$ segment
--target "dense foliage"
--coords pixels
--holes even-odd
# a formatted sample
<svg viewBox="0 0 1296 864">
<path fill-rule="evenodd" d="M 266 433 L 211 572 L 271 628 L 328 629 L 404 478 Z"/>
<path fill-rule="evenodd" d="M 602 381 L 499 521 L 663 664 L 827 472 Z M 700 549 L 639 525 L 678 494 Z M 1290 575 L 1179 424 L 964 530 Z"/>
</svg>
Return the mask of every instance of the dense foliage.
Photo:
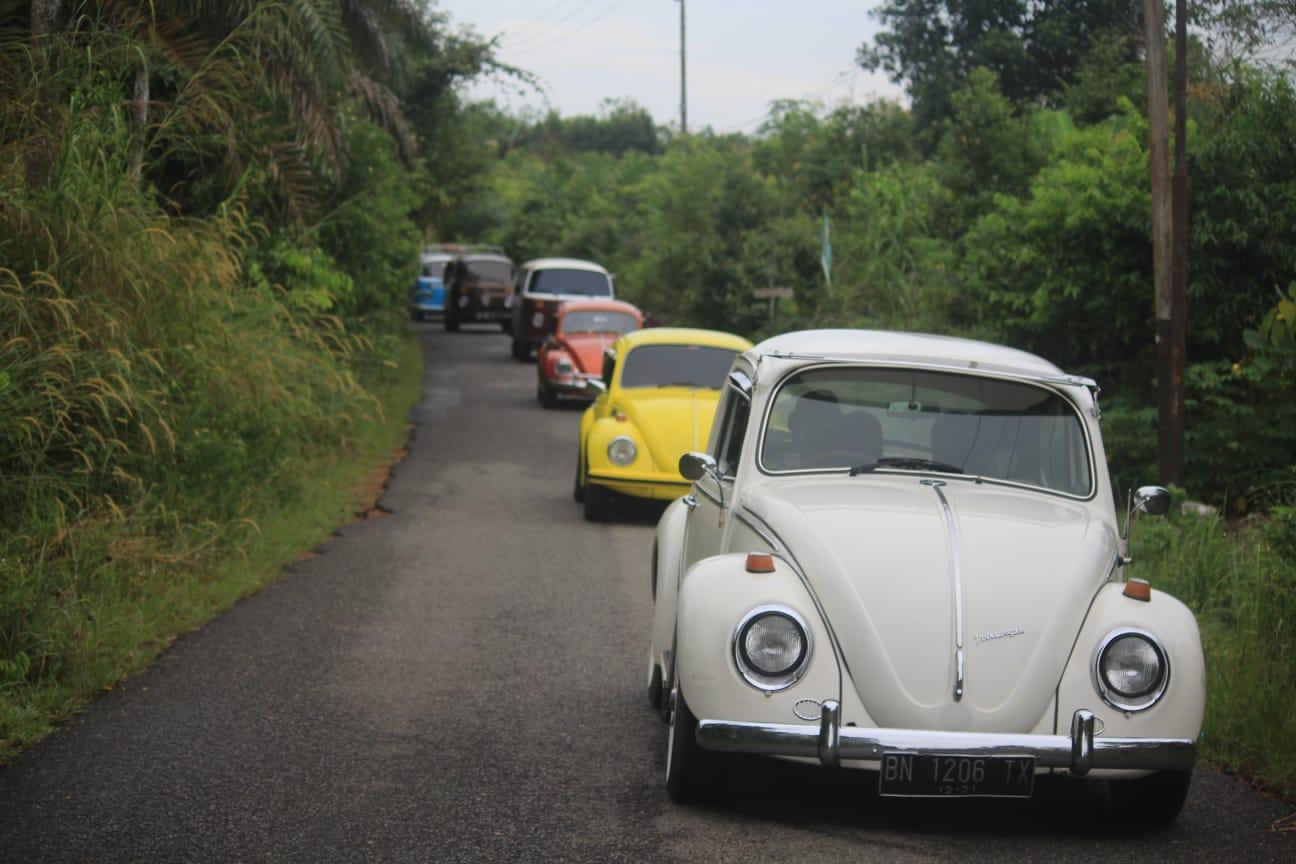
<svg viewBox="0 0 1296 864">
<path fill-rule="evenodd" d="M 403 343 L 400 309 L 428 220 L 455 202 L 429 199 L 431 187 L 453 190 L 463 172 L 457 153 L 439 147 L 463 115 L 454 83 L 493 65 L 489 46 L 447 34 L 441 20 L 405 0 L 296 0 L 292 2 L 177 0 L 39 0 L 0 4 L 0 490 L 0 754 L 44 729 L 44 723 L 160 645 L 187 585 L 195 598 L 219 595 L 195 584 L 284 509 L 310 507 L 301 494 L 303 471 L 346 452 L 372 423 Z"/>
</svg>

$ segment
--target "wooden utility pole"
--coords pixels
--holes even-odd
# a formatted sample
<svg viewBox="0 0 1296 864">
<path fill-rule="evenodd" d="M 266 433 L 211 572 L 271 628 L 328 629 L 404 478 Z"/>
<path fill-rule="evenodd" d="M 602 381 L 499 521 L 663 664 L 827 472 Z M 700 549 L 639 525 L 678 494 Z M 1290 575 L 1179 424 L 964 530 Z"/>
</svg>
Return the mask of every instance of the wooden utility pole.
<svg viewBox="0 0 1296 864">
<path fill-rule="evenodd" d="M 1187 126 L 1187 69 L 1186 0 L 1176 0 L 1175 129 L 1175 158 L 1172 193 L 1173 238 L 1168 375 L 1168 409 L 1165 421 L 1168 425 L 1165 448 L 1160 458 L 1161 479 L 1163 483 L 1182 483 L 1184 466 L 1185 416 L 1186 321 L 1187 313 L 1186 293 L 1188 246 L 1188 186 L 1186 144 Z"/>
<path fill-rule="evenodd" d="M 1172 403 L 1171 397 L 1172 363 L 1170 348 L 1172 342 L 1171 313 L 1173 307 L 1171 269 L 1172 242 L 1171 195 L 1168 144 L 1169 138 L 1168 97 L 1164 48 L 1164 12 L 1161 0 L 1144 0 L 1144 25 L 1149 131 L 1149 165 L 1151 192 L 1151 237 L 1153 252 L 1158 395 L 1158 449 L 1161 480 L 1169 483 L 1174 466 L 1167 458 L 1170 451 Z"/>
<path fill-rule="evenodd" d="M 680 7 L 680 21 L 679 25 L 680 33 L 680 125 L 681 135 L 686 135 L 688 130 L 687 125 L 687 97 L 686 74 L 686 27 L 685 0 L 677 0 Z"/>
</svg>

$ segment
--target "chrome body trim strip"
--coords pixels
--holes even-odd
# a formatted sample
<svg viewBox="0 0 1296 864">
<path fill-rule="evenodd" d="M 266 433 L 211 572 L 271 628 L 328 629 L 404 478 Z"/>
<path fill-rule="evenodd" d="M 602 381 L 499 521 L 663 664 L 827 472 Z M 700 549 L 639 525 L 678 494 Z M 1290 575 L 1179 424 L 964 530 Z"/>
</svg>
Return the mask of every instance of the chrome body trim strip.
<svg viewBox="0 0 1296 864">
<path fill-rule="evenodd" d="M 830 711 L 826 701 L 820 723 L 803 725 L 700 720 L 696 738 L 704 750 L 817 759 L 826 766 L 845 760 L 879 761 L 886 752 L 903 752 L 927 755 L 1000 756 L 1027 756 L 1035 758 L 1037 768 L 1059 769 L 1081 777 L 1093 770 L 1189 771 L 1195 760 L 1195 742 L 1190 739 L 1162 738 L 1107 738 L 1095 735 L 1094 715 L 1082 709 L 1073 715 L 1070 735 L 1045 735 L 894 729 L 868 729 L 841 725 L 839 712 Z"/>
<path fill-rule="evenodd" d="M 963 698 L 965 687 L 965 645 L 964 622 L 965 612 L 960 558 L 961 557 L 960 540 L 956 520 L 946 497 L 941 488 L 945 483 L 939 480 L 925 479 L 919 483 L 933 489 L 939 500 L 949 536 L 949 551 L 951 563 L 951 576 L 953 584 L 955 640 L 955 679 L 953 689 L 953 700 L 958 703 Z"/>
</svg>

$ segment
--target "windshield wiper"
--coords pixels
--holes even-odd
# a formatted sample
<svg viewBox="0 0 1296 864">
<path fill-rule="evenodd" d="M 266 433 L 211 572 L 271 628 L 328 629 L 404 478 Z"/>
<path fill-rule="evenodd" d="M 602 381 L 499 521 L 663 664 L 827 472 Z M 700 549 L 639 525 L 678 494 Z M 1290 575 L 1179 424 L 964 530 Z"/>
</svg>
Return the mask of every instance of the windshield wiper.
<svg viewBox="0 0 1296 864">
<path fill-rule="evenodd" d="M 962 469 L 951 464 L 918 457 L 883 457 L 874 462 L 853 466 L 849 471 L 849 476 L 854 476 L 865 473 L 870 473 L 879 468 L 893 468 L 909 470 L 925 470 L 944 473 L 960 474 L 964 473 Z"/>
</svg>

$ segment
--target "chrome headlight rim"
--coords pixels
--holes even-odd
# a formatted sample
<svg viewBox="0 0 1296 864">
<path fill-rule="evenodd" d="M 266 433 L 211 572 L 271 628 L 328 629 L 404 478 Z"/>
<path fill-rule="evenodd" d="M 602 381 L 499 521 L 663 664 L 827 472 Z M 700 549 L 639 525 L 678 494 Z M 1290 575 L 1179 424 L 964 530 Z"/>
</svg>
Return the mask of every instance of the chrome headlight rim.
<svg viewBox="0 0 1296 864">
<path fill-rule="evenodd" d="M 1136 713 L 1150 709 L 1162 699 L 1168 687 L 1171 676 L 1171 666 L 1168 653 L 1159 639 L 1152 633 L 1144 629 L 1132 627 L 1118 627 L 1109 632 L 1098 644 L 1093 656 L 1092 673 L 1095 688 L 1105 703 L 1125 713 Z M 1103 663 L 1107 650 L 1117 641 L 1126 637 L 1139 638 L 1146 642 L 1156 654 L 1162 670 L 1159 682 L 1141 694 L 1131 696 L 1119 692 L 1109 684 L 1103 672 Z"/>
<path fill-rule="evenodd" d="M 629 467 L 637 458 L 637 446 L 633 438 L 627 435 L 618 435 L 609 442 L 606 449 L 608 459 L 615 465 L 619 467 Z M 629 453 L 625 455 L 618 457 L 617 452 Z"/>
<path fill-rule="evenodd" d="M 762 691 L 771 693 L 785 690 L 799 681 L 807 669 L 813 652 L 813 639 L 811 630 L 805 620 L 796 610 L 782 604 L 766 604 L 752 609 L 740 619 L 732 635 L 732 654 L 738 673 L 750 685 Z M 802 635 L 803 648 L 796 664 L 786 672 L 779 675 L 769 675 L 755 668 L 748 661 L 743 649 L 743 643 L 750 627 L 757 619 L 775 614 L 788 619 L 798 627 Z"/>
</svg>

